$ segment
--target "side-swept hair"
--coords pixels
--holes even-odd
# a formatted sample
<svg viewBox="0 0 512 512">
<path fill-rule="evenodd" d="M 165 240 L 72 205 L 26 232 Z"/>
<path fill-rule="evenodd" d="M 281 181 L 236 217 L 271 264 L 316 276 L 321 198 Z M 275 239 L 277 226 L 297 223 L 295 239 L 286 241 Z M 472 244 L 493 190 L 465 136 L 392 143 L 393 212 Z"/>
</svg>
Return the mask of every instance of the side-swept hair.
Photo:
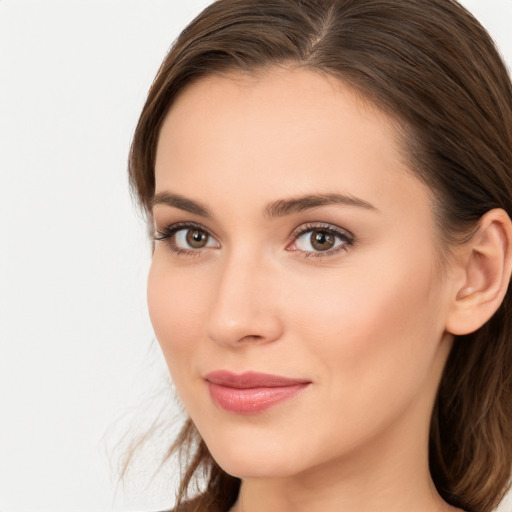
<svg viewBox="0 0 512 512">
<path fill-rule="evenodd" d="M 207 75 L 235 72 L 255 73 L 276 65 L 300 66 L 336 77 L 397 120 L 402 129 L 410 167 L 432 190 L 435 203 L 435 216 L 446 250 L 468 234 L 485 212 L 500 207 L 512 216 L 512 87 L 507 70 L 491 38 L 471 14 L 453 0 L 217 0 L 192 21 L 174 43 L 157 74 L 140 117 L 132 144 L 129 166 L 131 188 L 151 221 L 150 203 L 155 191 L 154 163 L 160 127 L 176 96 L 191 82 Z M 446 502 L 471 512 L 489 512 L 500 502 L 508 487 L 512 464 L 512 317 L 510 292 L 495 315 L 478 332 L 456 338 L 441 381 L 430 426 L 430 469 L 437 490 Z M 185 498 L 189 485 L 197 472 L 203 470 L 208 482 L 205 492 L 187 505 L 186 510 L 228 510 L 237 498 L 240 481 L 224 472 L 214 461 L 190 419 L 171 450 L 191 450 L 179 492 L 177 510 Z"/>
</svg>

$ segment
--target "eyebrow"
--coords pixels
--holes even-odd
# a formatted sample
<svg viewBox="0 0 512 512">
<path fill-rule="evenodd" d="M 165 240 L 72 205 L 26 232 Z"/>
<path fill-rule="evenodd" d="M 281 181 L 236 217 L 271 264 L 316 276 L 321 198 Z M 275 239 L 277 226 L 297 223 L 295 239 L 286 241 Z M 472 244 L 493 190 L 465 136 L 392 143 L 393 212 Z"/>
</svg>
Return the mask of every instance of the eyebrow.
<svg viewBox="0 0 512 512">
<path fill-rule="evenodd" d="M 311 194 L 294 198 L 279 200 L 267 206 L 265 213 L 270 218 L 280 217 L 324 206 L 338 204 L 362 208 L 369 210 L 377 211 L 377 208 L 370 203 L 364 200 L 351 195 L 332 193 L 325 194 Z"/>
<path fill-rule="evenodd" d="M 200 203 L 180 195 L 168 192 L 162 192 L 155 194 L 150 203 L 151 209 L 158 205 L 165 205 L 189 212 L 203 217 L 213 217 L 213 215 L 208 208 Z"/>
<path fill-rule="evenodd" d="M 324 206 L 338 204 L 362 208 L 369 210 L 377 211 L 377 208 L 370 203 L 364 200 L 351 195 L 332 193 L 325 194 L 310 194 L 293 198 L 278 200 L 268 205 L 265 209 L 265 216 L 272 219 L 289 215 Z M 157 205 L 164 205 L 176 208 L 194 214 L 204 217 L 213 217 L 212 212 L 204 205 L 198 202 L 177 194 L 169 192 L 158 192 L 152 199 L 150 203 L 151 208 Z"/>
</svg>

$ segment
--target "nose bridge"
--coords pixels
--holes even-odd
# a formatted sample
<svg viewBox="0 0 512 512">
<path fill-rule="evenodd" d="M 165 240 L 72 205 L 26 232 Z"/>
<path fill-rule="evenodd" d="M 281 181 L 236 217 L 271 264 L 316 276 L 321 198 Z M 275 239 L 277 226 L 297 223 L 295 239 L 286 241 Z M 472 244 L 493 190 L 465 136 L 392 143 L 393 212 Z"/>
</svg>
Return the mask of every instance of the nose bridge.
<svg viewBox="0 0 512 512">
<path fill-rule="evenodd" d="M 208 334 L 211 339 L 220 344 L 238 345 L 242 342 L 265 342 L 272 341 L 278 338 L 281 332 L 281 325 L 269 285 L 272 271 L 261 255 L 252 254 L 248 251 L 238 251 L 226 256 L 220 264 L 216 291 L 212 295 L 213 299 L 208 320 Z"/>
</svg>

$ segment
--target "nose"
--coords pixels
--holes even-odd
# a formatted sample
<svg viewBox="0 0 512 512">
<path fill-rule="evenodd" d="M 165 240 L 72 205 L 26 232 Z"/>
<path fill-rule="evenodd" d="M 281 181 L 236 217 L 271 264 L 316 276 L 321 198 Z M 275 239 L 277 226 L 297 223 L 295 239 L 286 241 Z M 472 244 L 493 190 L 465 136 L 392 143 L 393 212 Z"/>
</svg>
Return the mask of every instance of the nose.
<svg viewBox="0 0 512 512">
<path fill-rule="evenodd" d="M 208 337 L 218 344 L 233 348 L 240 347 L 249 343 L 268 343 L 278 340 L 282 333 L 282 323 L 276 303 L 276 295 L 272 292 L 276 282 L 275 277 L 271 271 L 254 258 L 238 257 L 233 254 L 231 258 L 223 263 L 216 285 L 216 289 L 212 296 L 212 304 L 207 323 Z"/>
</svg>

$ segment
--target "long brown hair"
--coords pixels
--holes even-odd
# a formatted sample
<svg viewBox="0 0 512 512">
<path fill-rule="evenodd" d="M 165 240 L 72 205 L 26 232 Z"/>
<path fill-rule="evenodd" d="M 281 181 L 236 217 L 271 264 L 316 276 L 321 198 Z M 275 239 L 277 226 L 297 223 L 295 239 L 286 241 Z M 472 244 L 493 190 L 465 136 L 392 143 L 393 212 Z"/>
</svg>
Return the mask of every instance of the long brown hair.
<svg viewBox="0 0 512 512">
<path fill-rule="evenodd" d="M 489 35 L 470 13 L 453 0 L 219 0 L 206 8 L 179 36 L 160 67 L 139 120 L 131 148 L 129 171 L 133 190 L 151 221 L 150 203 L 155 191 L 154 164 L 160 125 L 178 93 L 191 82 L 207 75 L 236 71 L 254 73 L 278 64 L 300 66 L 336 77 L 398 120 L 403 132 L 411 169 L 432 189 L 436 204 L 434 213 L 446 246 L 457 242 L 489 209 L 502 208 L 512 215 L 512 87 L 508 73 Z M 446 502 L 471 512 L 488 512 L 500 502 L 508 487 L 512 464 L 512 323 L 511 297 L 509 293 L 494 317 L 477 332 L 456 339 L 440 384 L 430 427 L 430 470 L 437 489 Z M 188 464 L 180 486 L 177 509 L 184 499 L 195 474 L 202 471 L 206 478 L 206 490 L 187 506 L 187 510 L 227 510 L 237 498 L 240 480 L 225 473 L 214 461 L 190 419 L 171 450 L 189 450 Z"/>
</svg>

